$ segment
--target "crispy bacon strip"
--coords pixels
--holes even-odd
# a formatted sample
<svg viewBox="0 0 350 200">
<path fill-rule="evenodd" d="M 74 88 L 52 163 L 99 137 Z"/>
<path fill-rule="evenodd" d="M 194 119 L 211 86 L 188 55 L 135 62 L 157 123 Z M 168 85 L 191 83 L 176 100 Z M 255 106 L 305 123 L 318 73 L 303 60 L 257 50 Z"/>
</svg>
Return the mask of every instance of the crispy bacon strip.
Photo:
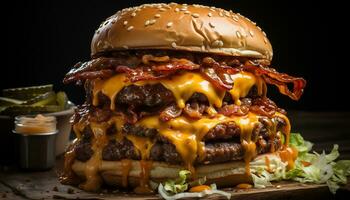
<svg viewBox="0 0 350 200">
<path fill-rule="evenodd" d="M 173 59 L 173 62 L 165 63 L 163 64 L 153 65 L 149 67 L 147 66 L 135 68 L 130 68 L 126 66 L 117 66 L 114 70 L 118 73 L 126 73 L 127 78 L 132 82 L 142 81 L 147 80 L 154 80 L 166 77 L 175 73 L 179 71 L 180 70 L 195 70 L 199 68 L 199 65 L 193 63 L 185 59 Z"/>
<path fill-rule="evenodd" d="M 249 108 L 250 111 L 260 115 L 263 115 L 271 118 L 277 112 L 279 112 L 283 114 L 286 114 L 286 112 L 282 109 L 277 106 L 273 101 L 266 97 L 257 98 L 252 100 L 252 104 Z"/>
<path fill-rule="evenodd" d="M 221 65 L 212 58 L 206 56 L 203 60 L 201 71 L 202 75 L 203 75 L 213 84 L 218 88 L 225 90 L 228 90 L 233 88 L 233 81 L 230 76 L 231 75 L 239 72 L 238 68 L 233 68 L 225 65 Z"/>
<path fill-rule="evenodd" d="M 103 70 L 95 71 L 87 71 L 75 74 L 76 75 L 70 76 L 66 76 L 63 81 L 65 84 L 71 82 L 79 80 L 86 80 L 100 78 L 106 78 L 111 77 L 114 73 L 114 71 L 110 69 L 101 69 Z"/>
<path fill-rule="evenodd" d="M 284 73 L 280 73 L 275 70 L 249 60 L 244 63 L 246 64 L 234 68 L 223 63 L 220 64 L 210 57 L 204 57 L 200 66 L 187 59 L 170 58 L 165 56 L 163 57 L 153 57 L 149 55 L 143 58 L 147 64 L 142 64 L 136 57 L 132 57 L 132 59 L 112 58 L 107 58 L 101 57 L 85 63 L 78 63 L 66 76 L 63 83 L 67 83 L 77 81 L 77 82 L 89 79 L 102 78 L 107 78 L 111 76 L 115 73 L 126 73 L 128 79 L 132 82 L 147 80 L 154 80 L 164 78 L 174 74 L 180 70 L 196 70 L 200 69 L 201 74 L 205 77 L 216 87 L 223 90 L 230 90 L 233 86 L 233 81 L 230 75 L 237 73 L 242 70 L 248 71 L 262 77 L 266 83 L 276 85 L 280 92 L 294 100 L 299 100 L 306 85 L 306 81 L 302 78 L 290 76 Z M 293 89 L 292 91 L 288 88 L 288 84 L 293 84 Z"/>
<path fill-rule="evenodd" d="M 263 77 L 266 83 L 271 84 L 272 84 L 278 87 L 279 91 L 283 94 L 288 96 L 292 99 L 295 100 L 299 100 L 301 96 L 306 85 L 306 81 L 302 78 L 296 77 L 294 77 L 284 73 L 280 73 L 275 70 L 271 68 L 260 66 L 250 61 L 247 61 L 243 67 L 243 69 L 251 72 L 259 76 Z M 293 91 L 290 91 L 287 85 L 288 83 L 292 83 L 293 85 Z"/>
</svg>

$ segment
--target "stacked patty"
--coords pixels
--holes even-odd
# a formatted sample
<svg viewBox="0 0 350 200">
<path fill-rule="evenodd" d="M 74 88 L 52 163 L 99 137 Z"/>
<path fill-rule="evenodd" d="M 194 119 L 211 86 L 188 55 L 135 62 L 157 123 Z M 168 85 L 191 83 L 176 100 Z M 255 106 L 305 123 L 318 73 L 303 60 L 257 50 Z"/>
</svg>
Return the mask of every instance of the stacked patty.
<svg viewBox="0 0 350 200">
<path fill-rule="evenodd" d="M 137 120 L 145 116 L 158 113 L 161 120 L 165 121 L 170 120 L 163 117 L 165 112 L 169 112 L 169 108 L 173 109 L 171 117 L 177 117 L 181 115 L 188 117 L 197 118 L 189 112 L 189 108 L 193 110 L 199 115 L 208 115 L 205 111 L 208 106 L 208 101 L 205 95 L 196 92 L 186 103 L 186 107 L 182 110 L 175 105 L 175 99 L 172 93 L 159 83 L 154 85 L 138 86 L 133 85 L 125 87 L 118 93 L 115 103 L 117 108 L 126 108 L 128 109 L 118 109 L 118 112 L 110 110 L 110 102 L 109 98 L 102 94 L 98 94 L 99 103 L 96 107 L 89 105 L 88 108 L 92 110 L 89 114 L 91 120 L 100 122 L 109 120 L 111 116 L 120 114 L 120 110 L 127 116 L 132 108 Z M 240 127 L 234 122 L 227 122 L 218 124 L 207 132 L 203 139 L 205 145 L 204 158 L 201 159 L 197 158 L 194 164 L 205 164 L 226 162 L 230 161 L 243 159 L 244 153 L 244 149 L 240 141 L 241 131 Z M 122 135 L 134 135 L 138 137 L 147 137 L 154 141 L 154 145 L 151 147 L 149 159 L 155 161 L 163 161 L 173 164 L 184 164 L 180 155 L 176 150 L 176 147 L 166 138 L 160 135 L 157 129 L 144 127 L 131 122 L 126 121 L 122 127 L 121 132 Z M 118 142 L 115 135 L 120 134 L 113 124 L 107 128 L 106 133 L 110 138 L 106 146 L 103 148 L 102 155 L 103 160 L 110 161 L 115 161 L 125 159 L 141 160 L 141 154 L 138 149 L 134 147 L 133 143 L 125 137 Z M 261 154 L 269 152 L 273 149 L 278 149 L 282 146 L 280 137 L 270 138 L 277 133 L 271 131 L 271 125 L 267 122 L 271 119 L 266 116 L 261 116 L 252 133 L 252 140 L 256 141 L 257 153 Z M 90 159 L 93 153 L 91 141 L 94 135 L 89 125 L 83 129 L 81 138 L 75 149 L 77 160 L 84 162 Z M 240 107 L 245 107 L 249 110 L 253 102 L 260 98 L 257 94 L 255 86 L 250 91 L 247 97 L 241 99 L 242 103 Z M 273 120 L 277 121 L 277 127 L 275 131 L 282 131 L 286 124 L 283 118 L 275 116 Z M 229 95 L 225 95 L 223 107 L 216 110 L 219 112 L 225 107 L 233 104 L 232 99 Z M 82 107 L 76 114 L 83 112 L 86 107 Z M 88 102 L 91 102 L 92 97 L 88 95 Z M 91 95 L 91 90 L 86 92 Z M 75 116 L 78 118 L 82 116 Z"/>
</svg>

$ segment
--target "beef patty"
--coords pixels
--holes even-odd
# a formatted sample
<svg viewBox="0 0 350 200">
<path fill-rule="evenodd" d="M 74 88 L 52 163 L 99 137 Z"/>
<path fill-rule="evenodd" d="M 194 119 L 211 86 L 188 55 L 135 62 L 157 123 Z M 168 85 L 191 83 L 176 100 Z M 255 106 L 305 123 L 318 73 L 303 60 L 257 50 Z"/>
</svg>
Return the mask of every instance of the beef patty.
<svg viewBox="0 0 350 200">
<path fill-rule="evenodd" d="M 203 139 L 205 142 L 205 148 L 204 155 L 202 160 L 197 159 L 196 163 L 198 164 L 217 163 L 235 160 L 241 160 L 244 154 L 244 150 L 239 140 L 241 130 L 234 122 L 220 123 L 210 130 Z M 173 164 L 183 163 L 180 154 L 176 151 L 176 147 L 165 138 L 159 135 L 156 129 L 150 129 L 129 124 L 125 124 L 123 128 L 123 134 L 131 134 L 142 137 L 148 137 L 155 141 L 155 143 L 151 149 L 150 154 L 150 160 L 159 161 L 164 161 Z M 129 159 L 140 160 L 140 153 L 129 140 L 125 139 L 118 141 L 113 139 L 103 148 L 102 156 L 103 160 L 114 161 L 124 159 Z M 261 154 L 269 152 L 271 148 L 278 149 L 281 147 L 281 138 L 275 138 L 271 141 L 266 121 L 263 117 L 253 130 L 252 136 L 252 140 L 256 141 L 257 149 L 257 154 Z M 91 149 L 91 128 L 85 128 L 82 134 L 82 138 L 75 150 L 76 151 L 77 159 L 81 161 L 87 161 L 92 156 L 93 152 Z M 283 128 L 285 123 L 282 119 L 278 119 L 277 130 L 281 130 Z"/>
</svg>

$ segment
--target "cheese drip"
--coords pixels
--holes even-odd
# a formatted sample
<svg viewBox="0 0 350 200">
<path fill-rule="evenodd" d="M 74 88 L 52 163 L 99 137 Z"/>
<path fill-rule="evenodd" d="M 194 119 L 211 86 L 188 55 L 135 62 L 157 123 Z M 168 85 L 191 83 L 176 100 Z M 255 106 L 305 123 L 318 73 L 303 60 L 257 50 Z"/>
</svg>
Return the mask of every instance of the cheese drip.
<svg viewBox="0 0 350 200">
<path fill-rule="evenodd" d="M 241 141 L 246 153 L 245 154 L 247 165 L 247 169 L 249 172 L 249 161 L 256 156 L 256 152 L 255 141 L 250 140 L 255 125 L 258 121 L 258 116 L 252 113 L 245 116 L 232 118 L 221 115 L 217 115 L 212 118 L 208 118 L 204 117 L 198 120 L 195 120 L 181 116 L 166 122 L 161 122 L 158 116 L 147 117 L 136 123 L 148 128 L 154 128 L 158 130 L 159 134 L 168 139 L 175 146 L 177 151 L 181 156 L 186 167 L 193 172 L 194 172 L 193 164 L 196 159 L 202 160 L 204 157 L 205 144 L 202 140 L 208 131 L 213 128 L 218 124 L 232 121 L 239 125 L 241 129 Z"/>
<path fill-rule="evenodd" d="M 241 134 L 240 138 L 243 149 L 244 147 L 245 152 L 244 156 L 245 166 L 245 170 L 247 175 L 250 175 L 250 166 L 249 164 L 251 160 L 255 157 L 257 153 L 256 150 L 256 140 L 252 140 L 252 133 L 255 126 L 258 122 L 258 116 L 252 113 L 247 113 L 249 114 L 239 119 L 238 124 L 239 125 L 241 130 Z"/>
<path fill-rule="evenodd" d="M 102 183 L 102 179 L 100 175 L 99 174 L 99 169 L 102 159 L 102 151 L 105 145 L 107 144 L 108 140 L 105 133 L 107 127 L 106 123 L 102 123 L 100 124 L 90 122 L 90 126 L 94 134 L 94 136 L 92 140 L 92 149 L 94 152 L 92 156 L 86 163 L 85 171 L 84 171 L 86 179 L 87 180 L 83 183 L 79 185 L 80 188 L 87 191 L 95 191 L 99 189 Z"/>
<path fill-rule="evenodd" d="M 264 95 L 266 95 L 266 89 L 267 91 L 266 85 L 262 78 L 260 77 L 255 76 L 251 73 L 242 71 L 242 72 L 232 75 L 231 76 L 232 79 L 234 83 L 233 87 L 229 92 L 231 95 L 233 100 L 236 105 L 241 105 L 240 98 L 245 97 L 247 96 L 250 90 L 254 85 L 257 87 L 257 91 L 259 96 Z"/>
<path fill-rule="evenodd" d="M 195 72 L 184 72 L 180 74 L 172 76 L 168 78 L 158 80 L 140 81 L 133 83 L 127 80 L 125 74 L 118 74 L 108 79 L 104 80 L 99 79 L 93 80 L 93 98 L 92 102 L 94 106 L 98 106 L 98 93 L 101 92 L 111 100 L 110 110 L 115 110 L 115 99 L 118 93 L 125 87 L 133 84 L 138 86 L 142 86 L 148 84 L 155 84 L 159 83 L 172 92 L 179 108 L 184 108 L 187 100 L 196 92 L 204 94 L 208 99 L 211 111 L 214 111 L 213 106 L 217 107 L 221 107 L 224 96 L 226 91 L 218 89 L 200 74 Z M 261 77 L 256 77 L 251 73 L 243 71 L 230 76 L 234 82 L 233 88 L 229 92 L 237 105 L 241 105 L 239 99 L 246 96 L 254 85 L 256 85 L 258 90 L 258 95 L 265 95 L 266 91 L 266 86 Z"/>
<path fill-rule="evenodd" d="M 252 139 L 252 133 L 256 124 L 260 116 L 253 113 L 249 113 L 245 116 L 235 117 L 228 117 L 218 114 L 213 118 L 204 117 L 198 120 L 194 120 L 183 116 L 178 117 L 167 122 L 163 122 L 159 120 L 159 116 L 153 116 L 145 117 L 135 125 L 141 125 L 147 128 L 156 128 L 161 135 L 169 140 L 175 146 L 177 151 L 181 156 L 186 167 L 194 173 L 193 162 L 197 159 L 201 160 L 204 156 L 205 145 L 202 140 L 208 131 L 213 128 L 218 124 L 233 121 L 241 128 L 241 142 L 245 152 L 244 159 L 246 163 L 246 173 L 249 174 L 250 172 L 249 162 L 256 156 L 256 141 Z M 121 131 L 124 121 L 123 116 L 114 116 L 108 122 L 98 123 L 83 121 L 83 120 L 74 125 L 74 131 L 79 137 L 85 126 L 89 124 L 94 134 L 92 141 L 92 148 L 94 152 L 93 156 L 87 161 L 85 170 L 86 182 L 79 186 L 86 190 L 93 191 L 98 189 L 102 180 L 98 173 L 102 158 L 102 148 L 106 145 L 108 140 L 105 133 L 106 129 L 112 125 L 116 127 L 117 132 L 116 139 L 121 140 L 125 137 L 131 141 L 135 147 L 140 151 L 142 160 L 146 162 L 140 163 L 142 169 L 140 182 L 140 186 L 137 191 L 148 191 L 149 187 L 148 185 L 149 171 L 152 166 L 152 162 L 148 161 L 150 152 L 154 142 L 148 138 L 130 135 L 122 136 Z M 297 155 L 297 151 L 295 149 L 288 147 L 288 142 L 286 142 L 283 148 L 277 152 L 283 161 L 287 163 L 289 168 L 294 167 L 294 161 Z M 290 128 L 290 124 L 288 118 L 283 114 L 276 112 L 273 117 L 283 118 L 286 124 L 282 131 L 287 141 L 289 140 Z M 123 186 L 127 185 L 127 178 L 131 166 L 128 160 L 122 160 L 124 168 L 122 177 Z M 280 131 L 276 130 L 277 120 L 272 119 L 267 119 L 269 124 L 268 129 L 274 136 L 280 137 Z M 276 151 L 271 149 L 271 152 Z"/>
</svg>

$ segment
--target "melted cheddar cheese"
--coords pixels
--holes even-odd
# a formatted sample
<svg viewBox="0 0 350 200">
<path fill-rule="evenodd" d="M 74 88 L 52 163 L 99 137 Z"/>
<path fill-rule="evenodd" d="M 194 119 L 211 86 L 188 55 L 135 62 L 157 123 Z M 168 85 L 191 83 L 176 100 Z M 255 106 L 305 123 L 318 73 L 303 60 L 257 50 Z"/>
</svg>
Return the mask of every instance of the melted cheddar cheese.
<svg viewBox="0 0 350 200">
<path fill-rule="evenodd" d="M 106 127 L 107 127 L 106 123 L 102 123 L 100 124 L 90 122 L 90 126 L 94 135 L 92 143 L 92 149 L 94 152 L 92 156 L 86 163 L 85 171 L 84 171 L 86 179 L 85 183 L 80 184 L 79 187 L 87 191 L 95 191 L 100 188 L 100 186 L 102 183 L 102 179 L 100 175 L 99 174 L 99 169 L 102 159 L 102 151 L 105 145 L 107 144 L 108 140 L 105 133 L 106 131 Z"/>
<path fill-rule="evenodd" d="M 168 78 L 158 80 L 146 81 L 140 81 L 133 83 L 127 80 L 125 74 L 118 74 L 106 80 L 97 79 L 93 81 L 93 105 L 98 105 L 98 93 L 101 92 L 111 100 L 111 104 L 110 106 L 111 110 L 115 110 L 115 99 L 118 93 L 125 87 L 133 84 L 138 86 L 142 86 L 148 84 L 155 84 L 159 83 L 172 92 L 179 108 L 184 108 L 187 100 L 196 92 L 204 94 L 208 99 L 210 107 L 210 111 L 214 112 L 213 106 L 217 107 L 221 107 L 224 96 L 226 91 L 218 89 L 200 74 L 195 72 L 184 72 L 180 74 L 172 76 Z M 266 91 L 266 86 L 261 77 L 257 77 L 248 72 L 240 72 L 231 76 L 234 83 L 233 88 L 229 92 L 236 104 L 240 104 L 239 99 L 246 96 L 254 85 L 257 85 L 259 95 L 264 95 Z"/>
<path fill-rule="evenodd" d="M 182 116 L 170 120 L 166 122 L 159 120 L 159 116 L 148 116 L 137 122 L 136 125 L 140 125 L 147 128 L 153 128 L 157 129 L 160 135 L 166 138 L 175 146 L 177 151 L 181 156 L 187 169 L 191 170 L 195 176 L 195 171 L 193 164 L 197 158 L 200 160 L 204 158 L 205 145 L 202 140 L 209 130 L 221 123 L 230 122 L 234 122 L 241 128 L 241 143 L 245 153 L 244 160 L 246 163 L 246 172 L 249 176 L 250 172 L 249 162 L 257 155 L 256 147 L 257 137 L 254 141 L 252 138 L 252 133 L 259 120 L 259 116 L 250 112 L 246 115 L 237 117 L 227 117 L 223 115 L 217 114 L 213 117 L 206 117 L 196 120 Z M 102 158 L 102 149 L 107 143 L 106 130 L 110 125 L 115 124 L 117 131 L 117 140 L 125 137 L 132 142 L 135 147 L 141 154 L 142 159 L 140 163 L 142 169 L 140 182 L 140 186 L 135 191 L 149 192 L 148 178 L 152 163 L 149 159 L 149 154 L 154 142 L 150 138 L 131 135 L 122 135 L 121 131 L 124 121 L 121 116 L 114 116 L 107 122 L 100 123 L 88 122 L 94 134 L 92 142 L 92 148 L 94 152 L 93 156 L 87 161 L 85 170 L 86 182 L 80 185 L 81 188 L 91 191 L 98 189 L 101 182 L 101 178 L 98 173 Z M 282 160 L 288 163 L 288 167 L 293 167 L 294 161 L 296 157 L 297 153 L 294 149 L 289 148 L 286 143 L 284 148 L 278 152 Z M 127 179 L 130 168 L 131 168 L 130 161 L 124 160 L 121 162 L 125 168 L 123 171 L 122 182 L 123 186 L 127 185 Z M 283 132 L 286 138 L 289 138 L 290 125 L 287 116 L 277 112 L 273 117 L 279 117 L 285 120 L 287 125 L 284 128 Z M 83 126 L 87 122 L 82 122 L 75 125 L 74 131 L 82 132 Z M 277 121 L 272 118 L 269 121 L 271 127 L 277 127 Z"/>
<path fill-rule="evenodd" d="M 148 128 L 154 128 L 158 130 L 159 134 L 168 139 L 175 146 L 177 151 L 181 156 L 187 168 L 194 172 L 193 164 L 196 159 L 203 159 L 204 155 L 204 142 L 201 141 L 207 132 L 218 124 L 232 121 L 239 125 L 241 129 L 241 140 L 246 153 L 245 157 L 248 164 L 256 154 L 255 141 L 251 141 L 251 134 L 255 126 L 258 121 L 258 117 L 254 113 L 250 113 L 245 116 L 232 118 L 222 115 L 218 115 L 212 118 L 204 117 L 198 120 L 191 119 L 181 116 L 166 122 L 160 121 L 158 116 L 147 117 L 136 123 Z"/>
<path fill-rule="evenodd" d="M 184 72 L 164 79 L 131 83 L 124 74 L 118 74 L 106 80 L 98 79 L 92 81 L 93 87 L 92 96 L 93 94 L 92 104 L 96 106 L 99 104 L 97 95 L 101 92 L 111 100 L 110 110 L 115 110 L 115 99 L 118 93 L 125 87 L 129 85 L 133 85 L 142 86 L 148 84 L 161 84 L 166 88 L 171 91 L 175 98 L 179 108 L 184 108 L 187 100 L 195 93 L 202 93 L 207 97 L 209 104 L 207 112 L 210 116 L 204 116 L 200 119 L 196 120 L 182 116 L 170 120 L 166 122 L 159 120 L 159 115 L 144 117 L 135 124 L 148 128 L 153 128 L 157 129 L 160 135 L 164 137 L 175 146 L 177 151 L 181 156 L 186 168 L 195 173 L 193 165 L 196 160 L 203 160 L 205 155 L 205 144 L 202 140 L 209 130 L 221 123 L 234 122 L 240 127 L 241 131 L 240 140 L 245 153 L 244 158 L 246 165 L 246 173 L 250 174 L 249 162 L 255 157 L 257 153 L 256 146 L 257 138 L 252 139 L 252 133 L 257 123 L 259 123 L 259 116 L 250 112 L 244 116 L 228 117 L 216 113 L 215 107 L 220 108 L 226 92 L 229 92 L 236 105 L 240 105 L 240 99 L 247 96 L 252 87 L 256 86 L 258 91 L 258 95 L 266 95 L 266 85 L 262 78 L 254 75 L 248 72 L 240 72 L 234 75 L 230 75 L 234 82 L 232 90 L 227 91 L 221 90 L 216 88 L 199 73 L 191 72 Z M 141 159 L 140 166 L 142 170 L 140 177 L 140 187 L 136 188 L 136 191 L 148 192 L 149 188 L 148 182 L 149 174 L 153 162 L 149 161 L 150 151 L 155 141 L 149 138 L 131 135 L 125 135 L 121 134 L 122 128 L 125 122 L 122 116 L 114 116 L 108 122 L 98 123 L 89 122 L 89 120 L 84 120 L 79 122 L 73 126 L 74 131 L 79 139 L 85 126 L 90 125 L 94 135 L 92 142 L 93 156 L 87 161 L 85 170 L 86 182 L 80 185 L 83 189 L 91 191 L 98 189 L 101 182 L 101 178 L 98 173 L 102 158 L 102 150 L 109 140 L 106 134 L 106 129 L 112 125 L 117 129 L 116 140 L 120 141 L 125 138 L 131 141 L 140 154 Z M 296 153 L 288 148 L 288 142 L 286 142 L 284 150 L 279 154 L 291 166 Z M 127 186 L 128 181 L 127 179 L 131 166 L 130 161 L 124 159 L 122 163 L 124 167 L 122 179 L 123 186 Z M 282 133 L 276 132 L 277 120 L 273 119 L 268 119 L 270 124 L 270 140 Z M 284 128 L 283 132 L 287 141 L 289 140 L 290 125 L 287 117 L 279 112 L 274 115 L 283 118 L 286 122 L 287 126 Z"/>
<path fill-rule="evenodd" d="M 240 98 L 245 97 L 247 96 L 251 88 L 256 84 L 258 95 L 265 95 L 266 91 L 266 86 L 264 82 L 261 77 L 257 77 L 252 74 L 251 73 L 242 71 L 242 72 L 232 75 L 231 76 L 232 79 L 234 83 L 233 87 L 229 92 L 231 95 L 236 105 L 241 105 Z"/>
</svg>

